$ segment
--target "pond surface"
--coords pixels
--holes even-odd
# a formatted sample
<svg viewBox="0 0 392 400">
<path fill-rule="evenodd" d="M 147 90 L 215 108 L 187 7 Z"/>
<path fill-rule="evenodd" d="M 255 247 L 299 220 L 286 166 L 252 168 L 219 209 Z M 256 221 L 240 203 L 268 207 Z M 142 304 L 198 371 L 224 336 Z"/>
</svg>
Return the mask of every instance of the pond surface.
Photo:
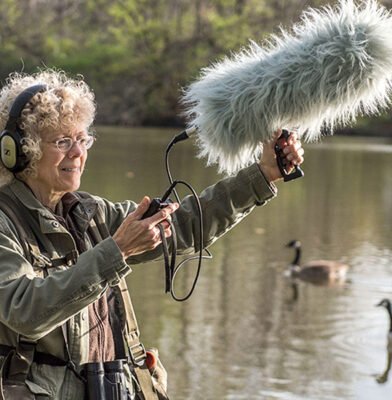
<svg viewBox="0 0 392 400">
<path fill-rule="evenodd" d="M 210 248 L 214 258 L 203 263 L 201 275 L 193 296 L 184 303 L 175 302 L 164 291 L 164 271 L 162 261 L 135 266 L 128 280 L 145 347 L 158 347 L 169 374 L 169 390 L 173 400 L 309 399 L 322 400 L 390 400 L 392 396 L 392 374 L 381 376 L 386 370 L 388 359 L 386 344 L 389 317 L 384 309 L 374 306 L 384 297 L 392 298 L 392 140 L 332 137 L 323 139 L 322 143 L 306 146 L 305 178 L 287 183 L 279 183 L 279 196 L 264 207 L 258 208 L 240 224 Z M 162 155 L 175 130 L 99 128 L 99 139 L 91 152 L 82 188 L 115 201 L 128 198 L 138 201 L 146 194 L 160 197 L 168 186 Z M 284 245 L 292 239 L 299 239 L 303 244 L 303 261 L 322 258 L 343 261 L 350 265 L 347 284 L 328 287 L 299 284 L 297 299 L 284 272 L 294 253 Z M 205 167 L 204 161 L 196 158 L 197 148 L 191 140 L 176 145 L 170 156 L 173 178 L 187 180 L 198 191 L 218 179 L 215 168 Z M 191 265 L 180 272 L 176 284 L 179 292 L 191 286 L 196 266 Z"/>
</svg>

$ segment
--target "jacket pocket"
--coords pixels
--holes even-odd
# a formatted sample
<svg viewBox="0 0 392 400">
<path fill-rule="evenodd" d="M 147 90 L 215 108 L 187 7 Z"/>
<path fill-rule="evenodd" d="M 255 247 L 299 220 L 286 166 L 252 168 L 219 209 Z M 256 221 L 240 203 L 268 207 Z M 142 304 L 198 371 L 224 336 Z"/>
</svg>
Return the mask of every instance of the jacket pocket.
<svg viewBox="0 0 392 400">
<path fill-rule="evenodd" d="M 11 351 L 4 359 L 1 366 L 0 371 L 0 400 L 44 400 L 49 399 L 49 394 L 46 390 L 32 382 L 28 381 L 18 380 L 16 376 L 14 379 L 7 379 L 7 373 L 11 359 L 14 354 L 14 351 Z"/>
<path fill-rule="evenodd" d="M 0 399 L 3 400 L 46 400 L 50 398 L 48 392 L 39 386 L 33 383 L 28 381 L 24 382 L 15 382 L 5 380 L 1 382 L 1 388 Z"/>
</svg>

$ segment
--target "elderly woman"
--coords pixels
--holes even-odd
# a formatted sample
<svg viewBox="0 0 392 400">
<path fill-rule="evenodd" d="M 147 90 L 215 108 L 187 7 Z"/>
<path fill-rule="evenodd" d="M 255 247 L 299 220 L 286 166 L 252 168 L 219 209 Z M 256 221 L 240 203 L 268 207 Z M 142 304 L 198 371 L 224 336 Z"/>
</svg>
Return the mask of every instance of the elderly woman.
<svg viewBox="0 0 392 400">
<path fill-rule="evenodd" d="M 1 161 L 0 216 L 0 336 L 1 391 L 4 398 L 67 400 L 100 398 L 99 389 L 103 381 L 107 387 L 109 370 L 118 369 L 121 383 L 114 392 L 118 399 L 165 399 L 165 372 L 159 362 L 154 366 L 139 340 L 139 333 L 123 278 L 131 271 L 131 264 L 162 257 L 162 238 L 158 224 L 170 244 L 171 222 L 176 229 L 178 252 L 188 252 L 201 246 L 194 234 L 197 215 L 192 198 L 185 198 L 180 204 L 172 203 L 149 218 L 142 219 L 151 202 L 147 196 L 138 204 L 131 201 L 116 203 L 78 191 L 88 154 L 95 140 L 91 127 L 96 113 L 93 93 L 83 80 L 69 78 L 63 72 L 44 70 L 32 75 L 12 74 L 0 94 Z M 281 179 L 273 149 L 274 142 L 265 144 L 261 161 L 241 171 L 236 176 L 224 179 L 204 191 L 200 196 L 204 217 L 204 247 L 210 244 L 245 216 L 257 205 L 263 205 L 277 194 L 273 181 Z M 284 152 L 289 164 L 302 164 L 303 148 L 293 133 L 285 144 Z"/>
</svg>

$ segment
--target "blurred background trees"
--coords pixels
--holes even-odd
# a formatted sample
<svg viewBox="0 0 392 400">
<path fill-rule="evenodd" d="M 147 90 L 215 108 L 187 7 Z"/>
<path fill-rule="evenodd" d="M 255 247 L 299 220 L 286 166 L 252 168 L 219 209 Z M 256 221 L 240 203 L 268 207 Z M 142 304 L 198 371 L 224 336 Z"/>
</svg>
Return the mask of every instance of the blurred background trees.
<svg viewBox="0 0 392 400">
<path fill-rule="evenodd" d="M 181 125 L 181 111 L 178 101 L 182 88 L 198 76 L 200 68 L 247 45 L 250 39 L 259 42 L 282 26 L 288 28 L 296 21 L 303 10 L 310 6 L 316 7 L 328 3 L 324 0 L 92 0 L 0 0 L 0 78 L 2 83 L 11 71 L 33 72 L 44 66 L 62 69 L 72 74 L 82 74 L 96 92 L 98 106 L 98 123 L 126 125 Z M 391 7 L 391 0 L 385 0 L 384 5 Z"/>
</svg>

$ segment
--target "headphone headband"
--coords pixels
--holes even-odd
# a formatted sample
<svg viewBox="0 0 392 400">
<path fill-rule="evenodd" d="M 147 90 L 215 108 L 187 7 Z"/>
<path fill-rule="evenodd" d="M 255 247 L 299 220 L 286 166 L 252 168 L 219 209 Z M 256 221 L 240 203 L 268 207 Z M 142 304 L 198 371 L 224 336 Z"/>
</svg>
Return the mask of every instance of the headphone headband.
<svg viewBox="0 0 392 400">
<path fill-rule="evenodd" d="M 16 127 L 16 121 L 20 116 L 23 109 L 26 105 L 38 92 L 42 92 L 47 89 L 46 85 L 42 84 L 39 84 L 29 87 L 20 93 L 15 99 L 13 103 L 9 112 L 9 118 L 6 125 L 6 130 L 12 129 Z"/>
</svg>

